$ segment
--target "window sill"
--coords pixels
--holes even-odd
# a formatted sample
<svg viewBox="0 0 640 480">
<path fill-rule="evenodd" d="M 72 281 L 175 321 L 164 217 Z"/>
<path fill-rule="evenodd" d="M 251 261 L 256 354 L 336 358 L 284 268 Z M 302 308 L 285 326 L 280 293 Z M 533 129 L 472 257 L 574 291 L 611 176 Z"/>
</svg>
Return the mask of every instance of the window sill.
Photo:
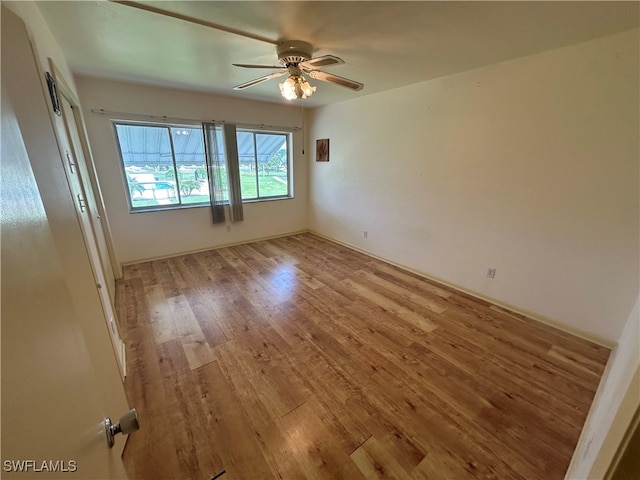
<svg viewBox="0 0 640 480">
<path fill-rule="evenodd" d="M 210 207 L 210 203 L 197 203 L 199 204 L 181 205 L 173 205 L 150 207 L 142 207 L 133 209 L 129 209 L 129 214 L 148 213 L 166 211 L 191 209 L 194 208 Z M 244 200 L 242 204 L 248 204 L 268 202 L 287 200 L 293 200 L 294 196 L 284 196 L 280 197 L 272 197 L 268 198 Z"/>
</svg>

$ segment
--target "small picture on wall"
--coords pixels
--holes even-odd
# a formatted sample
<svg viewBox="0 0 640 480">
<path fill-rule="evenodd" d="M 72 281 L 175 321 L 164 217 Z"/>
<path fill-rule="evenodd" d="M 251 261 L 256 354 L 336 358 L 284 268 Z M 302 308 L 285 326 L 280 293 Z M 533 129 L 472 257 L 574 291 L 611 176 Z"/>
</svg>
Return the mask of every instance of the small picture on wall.
<svg viewBox="0 0 640 480">
<path fill-rule="evenodd" d="M 329 162 L 329 139 L 318 139 L 316 142 L 316 162 Z"/>
</svg>

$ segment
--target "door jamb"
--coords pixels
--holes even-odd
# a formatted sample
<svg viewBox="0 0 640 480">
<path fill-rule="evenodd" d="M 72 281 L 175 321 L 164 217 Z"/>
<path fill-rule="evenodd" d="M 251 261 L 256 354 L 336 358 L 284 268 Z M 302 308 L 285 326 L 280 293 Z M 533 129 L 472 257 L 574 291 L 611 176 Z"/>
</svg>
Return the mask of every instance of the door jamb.
<svg viewBox="0 0 640 480">
<path fill-rule="evenodd" d="M 78 131 L 82 150 L 89 176 L 89 181 L 95 197 L 99 215 L 101 216 L 104 238 L 106 243 L 108 256 L 110 260 L 112 269 L 116 279 L 122 278 L 122 266 L 118 259 L 113 243 L 113 239 L 101 189 L 97 177 L 96 167 L 89 144 L 85 126 L 84 118 L 80 107 L 80 103 L 67 83 L 52 59 L 49 56 L 48 60 L 50 67 L 52 76 L 55 82 L 59 87 L 57 92 L 67 98 L 74 110 L 73 120 Z"/>
</svg>

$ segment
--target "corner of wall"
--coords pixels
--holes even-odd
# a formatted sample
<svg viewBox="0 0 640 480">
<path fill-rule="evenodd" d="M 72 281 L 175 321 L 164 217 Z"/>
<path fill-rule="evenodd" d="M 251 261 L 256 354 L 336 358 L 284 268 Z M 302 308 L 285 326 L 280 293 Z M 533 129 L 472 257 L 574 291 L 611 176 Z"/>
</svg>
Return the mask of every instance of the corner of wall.
<svg viewBox="0 0 640 480">
<path fill-rule="evenodd" d="M 28 35 L 30 39 L 41 70 L 47 71 L 49 67 L 48 57 L 52 59 L 67 81 L 71 90 L 77 97 L 77 91 L 73 76 L 65 58 L 54 36 L 37 6 L 35 2 L 29 1 L 11 1 L 2 3 L 22 19 L 27 28 Z"/>
<path fill-rule="evenodd" d="M 636 410 L 640 407 L 640 397 L 638 390 L 640 367 L 640 324 L 639 295 L 624 327 L 616 347 L 612 352 L 582 432 L 566 475 L 565 479 L 601 478 L 605 475 L 623 438 Z"/>
</svg>

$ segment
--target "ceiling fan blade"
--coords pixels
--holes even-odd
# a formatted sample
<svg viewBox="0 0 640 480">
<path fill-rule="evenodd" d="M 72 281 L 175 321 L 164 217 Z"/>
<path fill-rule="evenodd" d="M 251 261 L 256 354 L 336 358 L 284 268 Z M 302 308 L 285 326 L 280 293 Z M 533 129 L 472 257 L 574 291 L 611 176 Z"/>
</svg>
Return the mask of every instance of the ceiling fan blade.
<svg viewBox="0 0 640 480">
<path fill-rule="evenodd" d="M 285 69 L 287 68 L 281 65 L 278 66 L 274 65 L 266 65 L 246 64 L 235 64 L 234 62 L 233 66 L 245 68 L 256 68 L 271 69 L 275 69 L 282 70 L 280 69 Z"/>
<path fill-rule="evenodd" d="M 332 83 L 357 91 L 364 89 L 364 84 L 342 77 L 317 70 L 312 70 L 306 73 L 312 78 L 318 80 Z"/>
<path fill-rule="evenodd" d="M 305 71 L 321 67 L 326 67 L 340 64 L 344 64 L 344 61 L 338 57 L 330 55 L 326 55 L 317 57 L 301 63 L 299 66 Z"/>
<path fill-rule="evenodd" d="M 279 77 L 284 75 L 289 72 L 285 71 L 272 73 L 268 75 L 243 83 L 232 88 L 235 90 L 241 90 L 261 83 L 270 80 L 270 79 Z"/>
</svg>

